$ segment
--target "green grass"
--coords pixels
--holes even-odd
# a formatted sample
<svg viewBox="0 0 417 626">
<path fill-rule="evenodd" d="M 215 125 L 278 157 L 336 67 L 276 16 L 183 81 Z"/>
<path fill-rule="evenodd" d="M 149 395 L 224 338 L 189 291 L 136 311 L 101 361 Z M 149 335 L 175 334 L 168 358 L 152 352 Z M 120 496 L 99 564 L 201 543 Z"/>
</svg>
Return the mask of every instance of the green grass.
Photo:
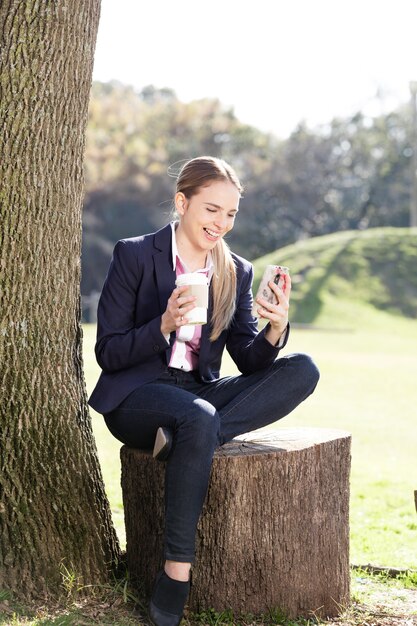
<svg viewBox="0 0 417 626">
<path fill-rule="evenodd" d="M 413 490 L 417 489 L 416 462 L 416 427 L 415 423 L 417 400 L 416 374 L 417 370 L 417 321 L 397 318 L 394 324 L 390 315 L 387 324 L 382 324 L 376 311 L 374 324 L 349 331 L 293 329 L 286 352 L 303 351 L 312 355 L 320 366 L 321 380 L 315 393 L 277 426 L 312 426 L 338 428 L 352 432 L 351 515 L 351 562 L 360 565 L 369 563 L 394 567 L 416 568 L 417 516 L 414 507 Z M 123 517 L 120 479 L 119 444 L 108 432 L 101 417 L 92 411 L 93 426 L 98 447 L 105 482 L 119 536 L 124 541 Z M 93 354 L 95 327 L 88 325 L 84 327 L 85 348 L 84 352 L 87 386 L 91 390 L 98 373 Z M 223 374 L 236 371 L 230 359 L 224 358 Z"/>
<path fill-rule="evenodd" d="M 321 380 L 315 394 L 286 419 L 286 423 L 340 428 L 352 432 L 351 512 L 351 562 L 358 564 L 370 563 L 400 567 L 416 567 L 416 532 L 413 528 L 416 520 L 413 492 L 416 487 L 415 465 L 416 449 L 415 423 L 417 355 L 409 348 L 417 343 L 417 322 L 402 325 L 402 337 L 398 331 L 387 341 L 389 326 L 385 332 L 360 330 L 350 333 L 299 331 L 293 333 L 289 349 L 306 351 L 314 356 L 321 370 Z"/>
<path fill-rule="evenodd" d="M 120 443 L 111 435 L 106 426 L 103 417 L 90 408 L 90 413 L 104 481 L 108 498 L 111 505 L 113 520 L 123 550 L 126 542 L 125 535 L 122 495 L 120 483 L 121 476 L 120 453 Z M 88 394 L 90 394 L 99 375 L 100 369 L 95 360 L 94 350 L 96 327 L 92 325 L 83 325 L 84 341 L 84 370 Z"/>
</svg>

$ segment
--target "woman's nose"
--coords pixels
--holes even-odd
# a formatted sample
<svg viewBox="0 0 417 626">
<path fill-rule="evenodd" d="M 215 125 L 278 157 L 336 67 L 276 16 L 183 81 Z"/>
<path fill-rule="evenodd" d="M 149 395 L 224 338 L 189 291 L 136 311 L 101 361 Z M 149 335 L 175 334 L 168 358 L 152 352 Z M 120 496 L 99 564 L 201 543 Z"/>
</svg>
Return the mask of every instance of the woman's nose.
<svg viewBox="0 0 417 626">
<path fill-rule="evenodd" d="M 214 222 L 215 226 L 220 230 L 224 230 L 227 226 L 227 217 L 222 215 L 216 215 Z"/>
</svg>

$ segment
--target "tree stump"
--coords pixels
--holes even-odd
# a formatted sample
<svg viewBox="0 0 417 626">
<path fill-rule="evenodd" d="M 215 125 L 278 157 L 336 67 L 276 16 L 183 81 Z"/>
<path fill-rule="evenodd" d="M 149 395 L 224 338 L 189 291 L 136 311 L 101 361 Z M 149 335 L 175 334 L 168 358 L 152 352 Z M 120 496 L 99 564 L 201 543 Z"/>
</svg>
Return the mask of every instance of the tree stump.
<svg viewBox="0 0 417 626">
<path fill-rule="evenodd" d="M 198 528 L 196 542 L 196 561 L 193 567 L 191 592 L 188 606 L 193 611 L 213 608 L 217 611 L 231 610 L 236 614 L 249 613 L 260 614 L 279 607 L 288 617 L 311 616 L 311 611 L 320 616 L 336 616 L 349 601 L 349 499 L 350 435 L 344 431 L 312 428 L 285 429 L 257 431 L 240 437 L 218 449 L 214 457 L 208 493 Z M 132 576 L 140 581 L 146 594 L 150 593 L 155 574 L 162 566 L 164 518 L 164 464 L 155 461 L 149 453 L 124 446 L 121 451 L 123 497 L 125 513 L 128 567 Z"/>
</svg>

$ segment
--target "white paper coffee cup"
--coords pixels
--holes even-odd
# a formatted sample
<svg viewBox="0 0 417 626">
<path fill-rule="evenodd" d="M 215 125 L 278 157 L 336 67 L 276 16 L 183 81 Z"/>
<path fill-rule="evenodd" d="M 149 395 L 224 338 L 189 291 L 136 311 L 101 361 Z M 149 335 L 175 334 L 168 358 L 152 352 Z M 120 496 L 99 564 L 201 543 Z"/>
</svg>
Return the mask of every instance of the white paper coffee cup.
<svg viewBox="0 0 417 626">
<path fill-rule="evenodd" d="M 177 287 L 188 285 L 188 289 L 181 295 L 186 296 L 194 296 L 198 299 L 195 302 L 195 308 L 188 312 L 186 315 L 190 325 L 201 325 L 207 323 L 208 294 L 209 292 L 208 283 L 208 279 L 206 275 L 201 273 L 186 273 L 177 277 L 176 282 Z"/>
</svg>

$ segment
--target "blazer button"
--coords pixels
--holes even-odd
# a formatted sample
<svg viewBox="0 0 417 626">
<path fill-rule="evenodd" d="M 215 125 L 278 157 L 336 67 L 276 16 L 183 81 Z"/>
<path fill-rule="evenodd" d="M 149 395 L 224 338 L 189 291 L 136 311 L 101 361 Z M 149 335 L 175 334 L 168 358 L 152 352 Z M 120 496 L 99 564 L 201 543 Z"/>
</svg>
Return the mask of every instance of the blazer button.
<svg viewBox="0 0 417 626">
<path fill-rule="evenodd" d="M 159 352 L 160 350 L 160 346 L 156 344 L 153 347 L 154 352 Z"/>
</svg>

